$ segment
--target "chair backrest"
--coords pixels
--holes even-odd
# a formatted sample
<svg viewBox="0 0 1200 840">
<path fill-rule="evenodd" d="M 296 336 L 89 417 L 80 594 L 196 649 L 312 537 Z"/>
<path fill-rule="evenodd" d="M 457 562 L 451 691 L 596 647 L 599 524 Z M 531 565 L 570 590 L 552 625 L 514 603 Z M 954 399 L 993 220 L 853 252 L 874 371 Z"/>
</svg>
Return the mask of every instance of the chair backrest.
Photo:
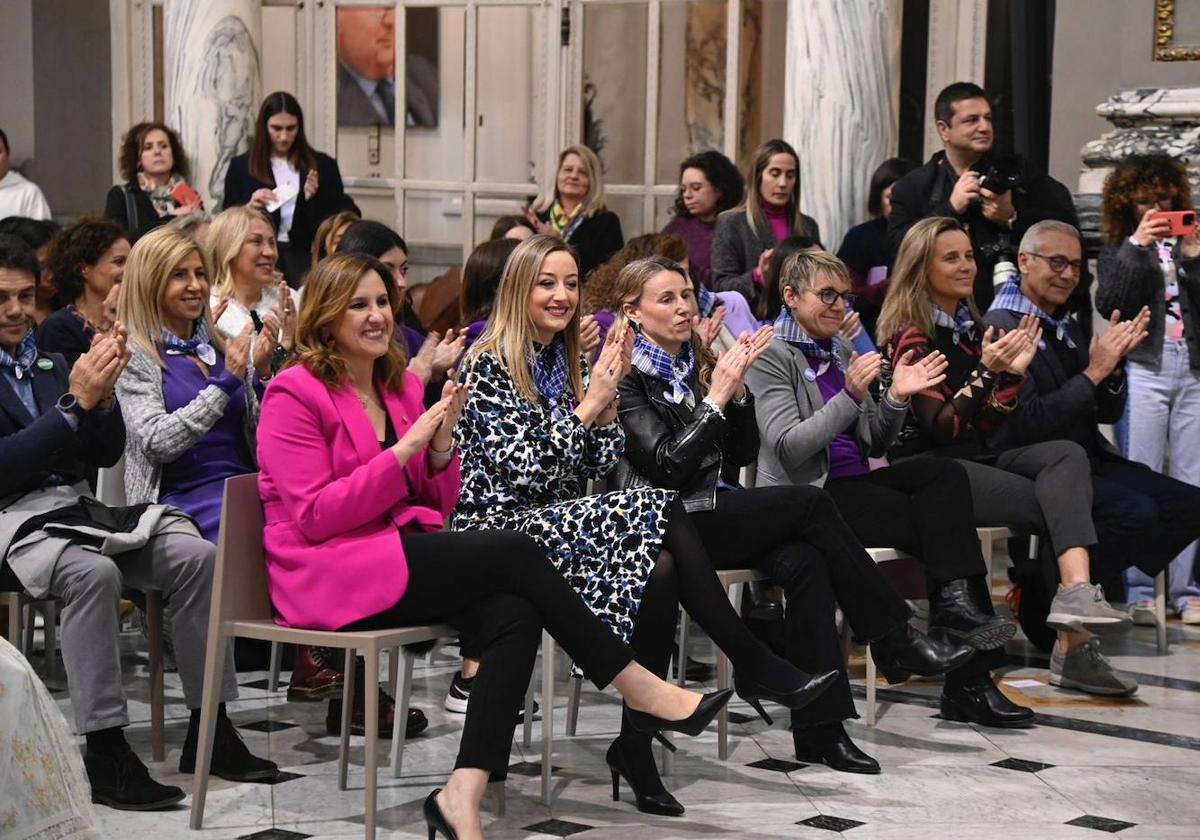
<svg viewBox="0 0 1200 840">
<path fill-rule="evenodd" d="M 96 498 L 101 502 L 111 507 L 123 507 L 127 505 L 127 498 L 124 484 L 125 466 L 125 459 L 123 455 L 112 467 L 99 469 L 97 477 Z"/>
<path fill-rule="evenodd" d="M 264 515 L 257 483 L 258 473 L 231 477 L 225 481 L 212 599 L 212 616 L 220 621 L 237 620 L 270 620 L 274 617 L 268 591 L 263 544 Z"/>
</svg>

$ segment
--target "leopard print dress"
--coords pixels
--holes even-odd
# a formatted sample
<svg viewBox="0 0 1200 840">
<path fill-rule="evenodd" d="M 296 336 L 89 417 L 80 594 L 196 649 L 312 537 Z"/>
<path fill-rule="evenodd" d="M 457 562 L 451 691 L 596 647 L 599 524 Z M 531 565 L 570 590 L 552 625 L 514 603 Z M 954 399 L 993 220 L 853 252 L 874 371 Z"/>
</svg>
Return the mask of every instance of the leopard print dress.
<svg viewBox="0 0 1200 840">
<path fill-rule="evenodd" d="M 544 397 L 535 405 L 519 392 L 507 370 L 493 353 L 481 353 L 471 361 L 465 377 L 471 388 L 454 434 L 460 451 L 462 490 L 451 521 L 452 530 L 491 529 L 517 530 L 533 538 L 584 602 L 624 641 L 629 643 L 646 580 L 660 551 L 674 492 L 651 487 L 581 497 L 586 480 L 605 477 L 621 458 L 625 437 L 620 423 L 587 429 L 573 413 L 574 400 L 568 388 L 552 406 Z"/>
</svg>

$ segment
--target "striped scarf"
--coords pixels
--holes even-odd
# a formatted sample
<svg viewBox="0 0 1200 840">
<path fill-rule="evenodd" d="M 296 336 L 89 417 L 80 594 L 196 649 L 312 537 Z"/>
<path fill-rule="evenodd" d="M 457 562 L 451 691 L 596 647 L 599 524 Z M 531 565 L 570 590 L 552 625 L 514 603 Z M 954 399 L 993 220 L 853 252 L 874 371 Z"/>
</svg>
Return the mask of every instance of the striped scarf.
<svg viewBox="0 0 1200 840">
<path fill-rule="evenodd" d="M 669 401 L 676 405 L 683 403 L 693 404 L 695 398 L 688 383 L 695 366 L 695 355 L 690 341 L 684 343 L 678 355 L 672 356 L 645 337 L 643 333 L 636 332 L 632 354 L 632 365 L 646 375 L 662 380 L 668 385 L 668 390 L 664 394 Z"/>
<path fill-rule="evenodd" d="M 988 311 L 1008 311 L 1024 315 L 1033 315 L 1040 319 L 1047 328 L 1053 330 L 1057 339 L 1073 350 L 1077 348 L 1071 336 L 1068 327 L 1071 319 L 1069 313 L 1061 319 L 1055 319 L 1038 307 L 1026 296 L 1021 292 L 1020 285 L 1020 275 L 1005 283 L 998 291 Z"/>
<path fill-rule="evenodd" d="M 773 330 L 776 338 L 798 348 L 808 358 L 822 363 L 831 362 L 836 365 L 838 369 L 842 371 L 842 362 L 840 357 L 835 353 L 822 347 L 807 335 L 795 320 L 790 310 L 786 305 L 781 308 L 780 314 L 773 323 Z"/>
</svg>

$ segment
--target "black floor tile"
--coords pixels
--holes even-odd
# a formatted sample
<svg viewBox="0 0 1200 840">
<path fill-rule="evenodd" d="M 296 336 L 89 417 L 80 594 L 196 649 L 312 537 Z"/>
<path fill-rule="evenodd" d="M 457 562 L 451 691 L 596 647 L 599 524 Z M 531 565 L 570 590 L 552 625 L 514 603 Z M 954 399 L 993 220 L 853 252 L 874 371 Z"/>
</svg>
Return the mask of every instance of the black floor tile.
<svg viewBox="0 0 1200 840">
<path fill-rule="evenodd" d="M 1065 824 L 1112 833 L 1116 833 L 1136 825 L 1137 824 L 1091 815 L 1086 815 L 1069 821 Z"/>
<path fill-rule="evenodd" d="M 266 677 L 261 679 L 240 683 L 242 687 L 255 689 L 266 690 L 269 688 L 269 681 Z M 281 681 L 278 685 L 279 688 L 287 688 L 287 681 Z"/>
<path fill-rule="evenodd" d="M 1016 758 L 1008 758 L 1003 760 L 992 763 L 991 766 L 1020 771 L 1034 773 L 1054 767 L 1054 765 L 1035 761 Z"/>
<path fill-rule="evenodd" d="M 238 725 L 236 728 L 268 733 L 275 732 L 297 727 L 298 724 L 289 722 L 265 719 L 251 723 Z"/>
<path fill-rule="evenodd" d="M 508 773 L 528 777 L 537 777 L 541 775 L 542 770 L 542 766 L 540 762 L 518 762 L 509 766 Z M 562 768 L 552 765 L 551 770 L 556 773 Z"/>
<path fill-rule="evenodd" d="M 804 825 L 809 827 L 828 830 L 836 832 L 842 832 L 866 824 L 859 821 L 827 815 L 817 815 L 815 816 L 798 822 L 797 825 Z"/>
<path fill-rule="evenodd" d="M 236 840 L 306 840 L 314 835 L 273 828 L 250 834 L 239 836 Z"/>
<path fill-rule="evenodd" d="M 747 764 L 748 767 L 786 773 L 801 769 L 807 766 L 807 764 L 772 758 L 767 758 Z"/>
<path fill-rule="evenodd" d="M 523 827 L 527 831 L 543 834 L 549 834 L 560 837 L 565 837 L 590 830 L 593 826 L 556 819 L 551 819 Z"/>
</svg>

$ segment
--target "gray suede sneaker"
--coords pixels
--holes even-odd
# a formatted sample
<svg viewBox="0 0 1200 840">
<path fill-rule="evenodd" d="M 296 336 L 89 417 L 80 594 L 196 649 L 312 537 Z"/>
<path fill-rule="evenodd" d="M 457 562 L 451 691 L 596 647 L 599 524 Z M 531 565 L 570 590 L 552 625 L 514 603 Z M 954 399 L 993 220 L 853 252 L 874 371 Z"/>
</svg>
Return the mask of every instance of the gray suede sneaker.
<svg viewBox="0 0 1200 840">
<path fill-rule="evenodd" d="M 1099 639 L 1093 638 L 1064 655 L 1058 642 L 1054 646 L 1050 662 L 1050 674 L 1049 681 L 1051 685 L 1097 695 L 1120 696 L 1131 695 L 1137 691 L 1138 684 L 1131 676 L 1116 670 L 1100 651 Z"/>
<path fill-rule="evenodd" d="M 1059 585 L 1045 623 L 1054 630 L 1078 631 L 1086 629 L 1096 632 L 1127 632 L 1132 626 L 1132 618 L 1127 611 L 1115 609 L 1105 600 L 1101 586 L 1088 583 L 1081 583 L 1068 586 Z"/>
</svg>

